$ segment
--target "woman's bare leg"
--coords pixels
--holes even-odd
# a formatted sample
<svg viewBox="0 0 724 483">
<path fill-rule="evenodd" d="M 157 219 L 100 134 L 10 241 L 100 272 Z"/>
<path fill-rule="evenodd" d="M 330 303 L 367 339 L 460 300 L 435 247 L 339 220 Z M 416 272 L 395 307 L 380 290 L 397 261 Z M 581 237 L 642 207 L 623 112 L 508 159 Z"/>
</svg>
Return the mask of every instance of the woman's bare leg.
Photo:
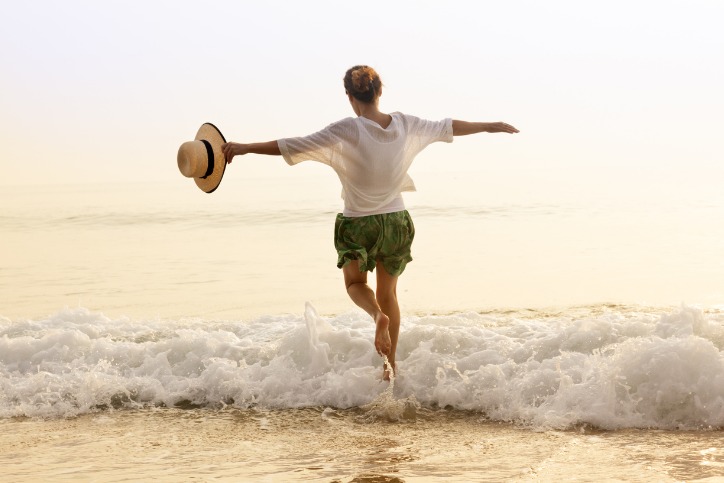
<svg viewBox="0 0 724 483">
<path fill-rule="evenodd" d="M 400 312 L 396 289 L 398 276 L 393 276 L 389 274 L 382 263 L 379 260 L 376 264 L 377 278 L 376 299 L 382 310 L 389 318 L 389 331 L 391 346 L 388 356 L 388 360 L 396 374 L 396 349 L 398 340 L 400 325 Z M 385 369 L 383 376 L 384 380 L 389 380 L 389 371 Z"/>
<path fill-rule="evenodd" d="M 375 348 L 379 354 L 389 356 L 392 345 L 390 332 L 389 328 L 390 324 L 390 320 L 381 307 L 376 298 L 374 293 L 367 283 L 367 272 L 359 272 L 359 262 L 354 260 L 343 267 L 344 279 L 348 294 L 355 304 L 364 310 L 372 317 L 376 324 L 375 343 Z"/>
</svg>

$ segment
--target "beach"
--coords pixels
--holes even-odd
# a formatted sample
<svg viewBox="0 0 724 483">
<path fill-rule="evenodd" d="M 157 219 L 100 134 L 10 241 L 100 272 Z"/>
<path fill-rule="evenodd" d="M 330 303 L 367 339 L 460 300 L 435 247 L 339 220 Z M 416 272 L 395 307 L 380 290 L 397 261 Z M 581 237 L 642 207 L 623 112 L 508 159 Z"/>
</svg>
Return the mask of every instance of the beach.
<svg viewBox="0 0 724 483">
<path fill-rule="evenodd" d="M 476 481 L 629 481 L 634 482 L 721 481 L 724 461 L 721 432 L 623 430 L 612 432 L 581 427 L 567 431 L 538 431 L 508 423 L 492 422 L 470 412 L 421 410 L 412 420 L 393 422 L 383 420 L 365 421 L 358 410 L 309 409 L 290 410 L 218 411 L 173 409 L 113 412 L 51 421 L 1 421 L 3 481 L 278 481 L 375 482 Z"/>
<path fill-rule="evenodd" d="M 723 13 L 721 2 L 445 2 L 97 2 L 78 0 L 67 2 L 17 2 L 6 6 L 0 36 L 0 169 L 0 482 L 226 481 L 275 482 L 581 481 L 724 482 L 724 145 L 721 141 Z M 304 161 L 290 168 L 278 155 L 242 154 L 228 164 L 214 156 L 212 143 L 190 143 L 203 123 L 213 123 L 226 141 L 249 143 L 249 151 L 276 154 L 273 141 L 324 132 L 355 122 L 379 124 L 381 142 L 409 116 L 453 126 L 454 143 L 433 142 L 416 156 L 402 197 L 415 225 L 412 259 L 395 285 L 402 316 L 394 379 L 385 382 L 371 317 L 351 302 L 333 243 L 336 214 L 352 205 L 356 190 L 339 183 L 357 170 Z M 387 195 L 389 176 L 366 177 L 361 194 Z M 346 71 L 356 64 L 374 68 L 375 76 L 342 82 Z M 397 152 L 417 153 L 418 133 L 409 131 Z M 351 154 L 368 142 L 362 130 L 349 138 Z M 354 155 L 378 167 L 397 156 Z"/>
<path fill-rule="evenodd" d="M 474 203 L 471 198 L 410 197 L 418 234 L 411 264 L 401 281 L 402 329 L 398 355 L 399 373 L 392 387 L 381 379 L 381 363 L 373 348 L 373 323 L 346 298 L 330 244 L 330 224 L 339 203 L 336 187 L 279 180 L 246 184 L 244 196 L 268 201 L 262 209 L 244 200 L 228 205 L 229 196 L 189 198 L 183 187 L 134 185 L 29 188 L 4 191 L 2 289 L 0 332 L 0 454 L 4 481 L 464 481 L 718 481 L 724 473 L 724 311 L 719 290 L 721 227 L 703 222 L 719 215 L 714 190 L 661 203 L 632 205 L 615 197 L 575 203 L 577 192 L 541 200 L 527 192 L 491 192 Z M 277 277 L 281 269 L 301 276 L 299 284 Z M 464 239 L 470 248 L 448 250 Z M 282 183 L 284 197 L 269 194 Z M 307 206 L 290 207 L 303 195 Z"/>
</svg>

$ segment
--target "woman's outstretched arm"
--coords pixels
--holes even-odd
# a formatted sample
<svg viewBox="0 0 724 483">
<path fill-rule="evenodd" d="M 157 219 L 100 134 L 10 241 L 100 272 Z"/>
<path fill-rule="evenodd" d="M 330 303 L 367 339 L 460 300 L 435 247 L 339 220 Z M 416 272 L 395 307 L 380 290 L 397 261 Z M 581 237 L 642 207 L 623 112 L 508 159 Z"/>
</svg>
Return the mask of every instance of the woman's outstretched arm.
<svg viewBox="0 0 724 483">
<path fill-rule="evenodd" d="M 275 155 L 281 155 L 281 153 L 277 141 L 268 141 L 270 142 L 244 144 L 231 142 L 222 145 L 222 149 L 224 153 L 227 164 L 231 163 L 234 156 L 239 155 L 252 154 Z"/>
<path fill-rule="evenodd" d="M 473 134 L 482 132 L 495 133 L 503 132 L 504 133 L 518 133 L 519 131 L 509 124 L 501 122 L 469 122 L 457 120 L 452 120 L 453 136 L 459 136 Z"/>
</svg>

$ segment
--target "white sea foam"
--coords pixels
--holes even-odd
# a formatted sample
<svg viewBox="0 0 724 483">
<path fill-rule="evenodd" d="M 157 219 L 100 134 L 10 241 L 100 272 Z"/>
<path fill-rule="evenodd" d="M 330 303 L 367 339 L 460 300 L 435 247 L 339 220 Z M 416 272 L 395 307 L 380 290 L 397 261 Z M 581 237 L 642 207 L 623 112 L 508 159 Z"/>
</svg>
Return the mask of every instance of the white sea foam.
<svg viewBox="0 0 724 483">
<path fill-rule="evenodd" d="M 646 427 L 655 428 L 724 428 L 724 311 L 685 307 L 669 313 L 654 310 L 594 307 L 550 315 L 539 313 L 473 313 L 404 318 L 397 359 L 399 372 L 391 392 L 382 380 L 381 362 L 373 347 L 374 326 L 365 314 L 355 312 L 323 318 L 308 304 L 303 316 L 262 317 L 248 322 L 196 320 L 175 321 L 114 319 L 82 309 L 65 310 L 43 320 L 12 320 L 0 318 L 0 417 L 65 417 L 110 408 L 156 406 L 250 407 L 287 408 L 314 406 L 337 408 L 359 407 L 371 417 L 408 418 L 421 406 L 475 411 L 494 420 L 514 421 L 540 428 L 566 428 L 584 423 L 604 428 Z"/>
</svg>

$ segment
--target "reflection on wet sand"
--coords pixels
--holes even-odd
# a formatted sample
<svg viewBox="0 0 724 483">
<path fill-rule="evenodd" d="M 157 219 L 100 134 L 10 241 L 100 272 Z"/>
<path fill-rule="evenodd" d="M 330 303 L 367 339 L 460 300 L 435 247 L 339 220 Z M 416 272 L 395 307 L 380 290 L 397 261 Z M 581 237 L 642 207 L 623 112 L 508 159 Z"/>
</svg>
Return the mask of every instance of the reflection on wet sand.
<svg viewBox="0 0 724 483">
<path fill-rule="evenodd" d="M 548 481 L 567 478 L 579 481 L 621 480 L 632 481 L 689 481 L 720 476 L 724 471 L 724 435 L 720 432 L 685 432 L 634 430 L 605 432 L 581 428 L 569 431 L 535 431 L 510 424 L 487 421 L 478 414 L 458 411 L 419 409 L 415 419 L 396 421 L 365 419 L 362 409 L 348 410 L 314 408 L 294 410 L 156 410 L 110 412 L 61 420 L 5 420 L 0 423 L 0 464 L 10 481 L 50 480 L 61 481 L 149 479 L 172 481 L 195 478 L 234 481 L 416 482 L 433 479 L 444 481 Z"/>
</svg>

